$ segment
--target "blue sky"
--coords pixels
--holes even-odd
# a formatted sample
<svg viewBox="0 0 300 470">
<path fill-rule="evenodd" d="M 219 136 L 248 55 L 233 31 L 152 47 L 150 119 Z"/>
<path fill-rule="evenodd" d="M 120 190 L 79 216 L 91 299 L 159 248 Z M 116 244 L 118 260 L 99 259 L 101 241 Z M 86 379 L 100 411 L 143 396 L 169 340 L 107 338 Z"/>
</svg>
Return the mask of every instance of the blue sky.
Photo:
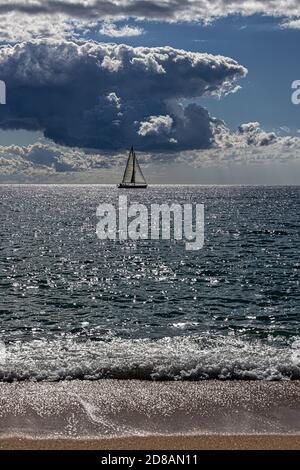
<svg viewBox="0 0 300 470">
<path fill-rule="evenodd" d="M 184 176 L 187 182 L 192 181 L 196 172 L 211 175 L 213 166 L 217 183 L 222 183 L 222 174 L 235 174 L 232 183 L 254 181 L 253 170 L 246 170 L 251 162 L 260 174 L 262 165 L 269 165 L 266 174 L 271 175 L 271 183 L 282 183 L 280 175 L 284 174 L 286 183 L 297 183 L 300 172 L 297 158 L 300 148 L 300 107 L 291 103 L 291 83 L 300 78 L 299 62 L 300 8 L 294 1 L 279 2 L 276 12 L 268 7 L 269 2 L 239 2 L 241 15 L 228 14 L 226 1 L 215 19 L 213 8 L 203 14 L 202 2 L 192 1 L 195 14 L 178 3 L 178 12 L 158 11 L 156 0 L 147 3 L 152 16 L 151 21 L 143 19 L 137 2 L 127 0 L 132 16 L 122 14 L 123 19 L 96 15 L 103 8 L 101 2 L 90 0 L 82 18 L 78 12 L 78 6 L 82 7 L 82 0 L 66 1 L 68 13 L 55 11 L 55 2 L 47 1 L 47 16 L 42 16 L 35 10 L 25 11 L 16 9 L 4 14 L 0 34 L 0 80 L 4 78 L 8 85 L 7 105 L 0 107 L 0 151 L 5 167 L 5 176 L 0 177 L 0 181 L 13 180 L 17 171 L 19 180 L 36 177 L 53 181 L 59 172 L 69 176 L 74 171 L 95 171 L 98 179 L 101 166 L 115 175 L 123 161 L 120 156 L 134 139 L 151 174 L 155 174 L 154 165 L 163 163 L 176 180 L 176 167 L 182 176 L 182 164 L 189 167 Z M 98 50 L 102 60 L 106 53 L 112 61 L 119 60 L 117 44 L 125 44 L 132 47 L 125 52 L 122 66 L 100 76 L 95 69 L 90 76 L 92 92 L 79 95 L 71 75 L 65 86 L 69 91 L 62 93 L 62 83 L 55 84 L 56 90 L 39 75 L 49 73 L 44 57 L 45 53 L 56 75 L 61 63 L 54 64 L 57 53 L 53 53 L 53 43 L 64 45 L 67 55 L 75 54 L 77 59 L 69 65 L 83 75 L 87 63 L 77 61 L 79 45 L 92 42 L 99 44 L 112 44 L 111 48 Z M 128 64 L 144 62 L 140 78 L 140 97 L 130 85 L 141 71 L 130 67 L 124 71 L 128 53 L 132 57 Z M 23 56 L 31 61 L 27 75 L 34 79 L 21 82 L 17 77 Z M 168 68 L 161 73 L 165 59 L 160 59 L 159 50 L 168 55 L 168 46 L 185 53 L 172 52 Z M 20 43 L 24 50 L 22 58 L 16 51 L 7 53 L 9 47 L 15 48 Z M 148 68 L 152 57 L 152 50 L 156 52 L 155 73 Z M 90 163 L 91 157 L 85 158 L 85 154 L 100 155 L 96 165 Z M 169 92 L 163 77 L 167 72 L 171 92 Z M 106 85 L 102 90 L 103 82 L 112 79 L 111 91 Z M 73 116 L 65 113 L 65 108 L 74 106 Z M 66 44 L 71 42 L 77 46 L 71 50 Z M 70 3 L 74 8 L 75 15 L 69 13 Z M 224 56 L 221 65 L 217 56 Z M 89 45 L 88 58 L 93 54 Z M 142 60 L 137 48 L 142 48 Z M 16 151 L 11 145 L 22 147 Z M 180 63 L 187 64 L 184 71 Z M 38 78 L 36 64 L 39 60 Z M 37 142 L 40 147 L 31 148 Z M 214 183 L 210 175 L 208 183 Z M 28 93 L 27 101 L 22 94 Z M 22 6 L 22 0 L 15 3 Z M 20 28 L 14 27 L 20 21 Z M 211 54 L 209 60 L 204 54 Z M 76 152 L 76 165 L 73 160 Z"/>
</svg>

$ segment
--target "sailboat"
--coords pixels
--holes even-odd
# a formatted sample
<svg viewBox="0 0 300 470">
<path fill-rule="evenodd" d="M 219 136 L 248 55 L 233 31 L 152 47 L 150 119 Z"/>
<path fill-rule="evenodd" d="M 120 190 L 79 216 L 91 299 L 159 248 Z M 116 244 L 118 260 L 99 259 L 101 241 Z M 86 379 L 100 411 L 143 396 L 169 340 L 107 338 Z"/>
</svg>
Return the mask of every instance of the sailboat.
<svg viewBox="0 0 300 470">
<path fill-rule="evenodd" d="M 122 182 L 118 186 L 118 188 L 147 188 L 147 184 L 139 164 L 133 147 L 131 147 L 124 174 Z"/>
</svg>

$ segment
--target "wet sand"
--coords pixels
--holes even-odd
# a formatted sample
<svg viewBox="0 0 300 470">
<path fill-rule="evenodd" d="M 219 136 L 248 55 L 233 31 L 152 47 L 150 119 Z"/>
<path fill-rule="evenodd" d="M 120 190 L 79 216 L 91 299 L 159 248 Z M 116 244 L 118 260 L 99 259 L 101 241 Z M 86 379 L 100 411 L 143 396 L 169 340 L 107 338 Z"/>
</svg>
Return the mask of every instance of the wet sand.
<svg viewBox="0 0 300 470">
<path fill-rule="evenodd" d="M 118 450 L 300 450 L 300 436 L 268 436 L 264 435 L 250 436 L 235 435 L 229 436 L 217 435 L 205 436 L 165 436 L 137 437 L 106 439 L 80 439 L 76 440 L 66 439 L 34 439 L 18 438 L 0 439 L 0 450 L 107 450 L 111 451 Z"/>
<path fill-rule="evenodd" d="M 97 381 L 81 381 L 0 383 L 0 449 L 7 449 L 137 449 L 273 449 L 300 449 L 300 381 L 269 382 L 265 381 L 240 381 L 166 382 L 154 382 L 131 380 L 101 380 Z"/>
</svg>

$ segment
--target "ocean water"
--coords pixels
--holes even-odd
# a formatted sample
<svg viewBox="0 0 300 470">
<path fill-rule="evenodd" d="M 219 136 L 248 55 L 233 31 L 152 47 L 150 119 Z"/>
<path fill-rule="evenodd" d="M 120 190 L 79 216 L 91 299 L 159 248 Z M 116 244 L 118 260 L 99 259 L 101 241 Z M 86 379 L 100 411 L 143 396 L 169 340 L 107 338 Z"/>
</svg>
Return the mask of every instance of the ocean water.
<svg viewBox="0 0 300 470">
<path fill-rule="evenodd" d="M 0 251 L 0 380 L 56 380 L 114 378 L 164 380 L 242 379 L 300 379 L 300 187 L 253 187 L 155 186 L 139 191 L 121 191 L 112 186 L 29 186 L 5 185 L 0 187 L 1 244 Z M 156 203 L 203 203 L 205 207 L 205 245 L 201 251 L 186 251 L 184 243 L 171 241 L 100 241 L 96 235 L 96 208 L 102 202 L 116 202 L 119 194 L 126 194 L 131 202 Z"/>
</svg>

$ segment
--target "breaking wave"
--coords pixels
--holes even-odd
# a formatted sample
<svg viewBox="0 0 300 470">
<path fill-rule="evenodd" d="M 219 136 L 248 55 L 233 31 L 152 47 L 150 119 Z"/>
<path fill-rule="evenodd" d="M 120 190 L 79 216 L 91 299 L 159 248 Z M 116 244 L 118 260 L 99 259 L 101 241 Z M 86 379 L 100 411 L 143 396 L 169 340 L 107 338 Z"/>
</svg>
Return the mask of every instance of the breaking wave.
<svg viewBox="0 0 300 470">
<path fill-rule="evenodd" d="M 132 339 L 112 338 L 100 341 L 90 340 L 83 342 L 70 335 L 54 340 L 39 340 L 2 345 L 0 352 L 0 381 L 19 381 L 24 380 L 47 381 L 70 380 L 77 379 L 92 380 L 108 378 L 121 379 L 166 380 L 198 380 L 213 379 L 228 380 L 237 379 L 254 380 L 265 379 L 269 380 L 300 379 L 300 340 L 296 338 L 270 338 L 266 340 L 250 340 L 235 336 L 223 336 L 207 337 L 203 335 L 166 337 L 161 339 Z"/>
</svg>

